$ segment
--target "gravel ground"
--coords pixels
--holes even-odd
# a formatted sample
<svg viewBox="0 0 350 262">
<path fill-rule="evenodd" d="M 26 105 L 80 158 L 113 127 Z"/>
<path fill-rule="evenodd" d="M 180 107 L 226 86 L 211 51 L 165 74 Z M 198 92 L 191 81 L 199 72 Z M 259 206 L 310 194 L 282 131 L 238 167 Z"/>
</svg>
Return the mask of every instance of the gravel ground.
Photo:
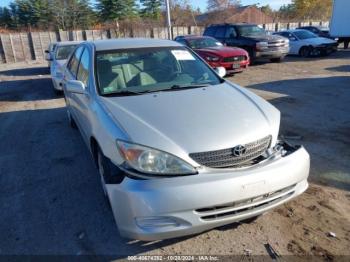
<svg viewBox="0 0 350 262">
<path fill-rule="evenodd" d="M 281 63 L 258 64 L 245 71 L 227 79 L 247 87 L 271 102 L 282 112 L 281 134 L 294 139 L 290 142 L 304 144 L 311 156 L 310 188 L 300 197 L 248 223 L 238 223 L 218 228 L 195 236 L 152 242 L 130 241 L 120 237 L 111 212 L 104 200 L 97 173 L 82 139 L 77 131 L 70 128 L 67 122 L 63 99 L 54 95 L 50 79 L 44 64 L 21 64 L 0 66 L 0 211 L 0 255 L 11 254 L 40 255 L 110 255 L 115 258 L 141 254 L 156 255 L 235 255 L 240 259 L 250 255 L 269 255 L 269 245 L 280 255 L 317 255 L 326 258 L 336 258 L 340 255 L 350 256 L 350 104 L 350 52 L 342 50 L 326 58 L 304 59 L 292 57 Z M 329 232 L 334 232 L 337 237 L 330 237 Z"/>
</svg>

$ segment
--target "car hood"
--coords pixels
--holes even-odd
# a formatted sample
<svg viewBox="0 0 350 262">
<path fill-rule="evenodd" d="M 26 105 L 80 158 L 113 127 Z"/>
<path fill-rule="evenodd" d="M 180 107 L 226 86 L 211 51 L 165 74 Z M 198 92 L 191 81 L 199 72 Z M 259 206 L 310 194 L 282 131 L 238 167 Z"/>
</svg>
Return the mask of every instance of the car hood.
<svg viewBox="0 0 350 262">
<path fill-rule="evenodd" d="M 309 44 L 315 45 L 328 44 L 334 44 L 337 42 L 335 41 L 334 40 L 322 37 L 315 37 L 317 38 L 313 38 L 302 40 L 305 42 Z"/>
<path fill-rule="evenodd" d="M 265 42 L 269 42 L 281 40 L 285 40 L 287 39 L 279 35 L 271 35 L 267 34 L 265 35 L 261 35 L 249 37 L 245 37 L 251 39 L 258 41 Z"/>
<path fill-rule="evenodd" d="M 62 60 L 57 60 L 55 61 L 57 66 L 62 67 L 64 66 L 67 61 L 66 59 Z"/>
<path fill-rule="evenodd" d="M 280 117 L 280 112 L 264 100 L 245 89 L 228 83 L 224 83 L 215 86 L 177 91 L 160 92 L 133 96 L 115 97 L 100 97 L 102 105 L 109 114 L 126 134 L 129 140 L 136 143 L 152 147 L 168 152 L 186 159 L 189 153 L 209 151 L 233 147 L 240 144 L 244 144 L 255 141 L 268 135 L 273 135 L 273 145 L 277 139 Z"/>
<path fill-rule="evenodd" d="M 240 48 L 229 47 L 223 46 L 218 46 L 216 47 L 209 47 L 207 48 L 195 49 L 196 52 L 201 53 L 210 53 L 218 55 L 222 57 L 227 57 L 243 55 L 247 55 L 247 52 L 244 50 Z"/>
</svg>

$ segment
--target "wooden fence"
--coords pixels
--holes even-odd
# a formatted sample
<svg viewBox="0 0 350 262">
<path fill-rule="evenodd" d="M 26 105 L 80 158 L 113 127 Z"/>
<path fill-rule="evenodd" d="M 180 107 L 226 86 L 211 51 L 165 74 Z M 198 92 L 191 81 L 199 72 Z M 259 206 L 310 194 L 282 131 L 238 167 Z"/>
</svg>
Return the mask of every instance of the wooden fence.
<svg viewBox="0 0 350 262">
<path fill-rule="evenodd" d="M 8 33 L 0 34 L 0 64 L 5 63 L 12 63 L 35 60 L 42 61 L 45 56 L 45 51 L 50 43 L 62 41 L 77 41 L 105 39 L 124 37 L 136 37 L 157 38 L 168 39 L 167 27 L 158 27 L 158 28 L 146 29 L 141 28 L 125 30 L 117 32 L 113 29 L 101 30 L 88 30 L 70 31 L 48 32 L 32 32 Z M 300 22 L 298 23 L 281 23 L 263 24 L 262 27 L 269 31 L 277 31 L 287 29 L 292 29 L 300 26 L 311 25 L 319 25 L 328 26 L 328 22 Z M 192 26 L 178 26 L 172 28 L 173 32 L 173 37 L 190 34 L 200 35 L 204 32 L 204 27 Z"/>
</svg>

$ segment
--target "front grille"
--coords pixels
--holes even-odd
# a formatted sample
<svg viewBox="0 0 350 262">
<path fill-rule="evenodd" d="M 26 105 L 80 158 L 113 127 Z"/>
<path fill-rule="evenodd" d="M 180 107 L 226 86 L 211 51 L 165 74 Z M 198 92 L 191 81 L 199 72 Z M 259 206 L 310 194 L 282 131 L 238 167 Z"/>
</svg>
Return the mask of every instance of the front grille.
<svg viewBox="0 0 350 262">
<path fill-rule="evenodd" d="M 195 211 L 200 217 L 203 220 L 210 221 L 238 216 L 243 215 L 247 213 L 270 206 L 276 203 L 281 202 L 294 194 L 294 189 L 296 185 L 293 185 L 288 187 L 263 195 L 244 200 L 217 206 L 214 206 L 197 209 Z"/>
<path fill-rule="evenodd" d="M 243 145 L 246 148 L 245 153 L 240 156 L 234 156 L 234 148 L 231 148 L 213 151 L 194 153 L 188 154 L 192 159 L 201 165 L 213 168 L 220 168 L 239 167 L 249 165 L 252 160 L 256 159 L 264 153 L 268 148 L 271 142 L 272 137 L 270 135 L 263 138 L 253 142 Z"/>
<path fill-rule="evenodd" d="M 288 43 L 287 42 L 283 40 L 278 40 L 280 41 L 272 41 L 268 42 L 268 48 L 270 51 L 283 49 L 288 47 Z"/>
<path fill-rule="evenodd" d="M 243 56 L 236 56 L 222 58 L 224 59 L 221 61 L 226 62 L 239 62 L 247 60 L 246 56 L 242 55 Z"/>
<path fill-rule="evenodd" d="M 271 48 L 278 47 L 282 47 L 287 46 L 287 42 L 283 40 L 278 40 L 280 41 L 272 41 L 268 42 L 268 47 Z"/>
</svg>

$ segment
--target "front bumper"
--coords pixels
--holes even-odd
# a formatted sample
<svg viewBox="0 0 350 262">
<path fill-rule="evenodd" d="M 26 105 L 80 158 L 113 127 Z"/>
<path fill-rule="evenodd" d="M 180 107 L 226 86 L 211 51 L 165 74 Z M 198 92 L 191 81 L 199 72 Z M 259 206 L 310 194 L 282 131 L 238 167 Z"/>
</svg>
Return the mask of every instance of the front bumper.
<svg viewBox="0 0 350 262">
<path fill-rule="evenodd" d="M 248 68 L 250 62 L 248 61 L 250 60 L 243 60 L 245 61 L 229 62 L 209 62 L 209 65 L 214 68 L 220 67 L 224 67 L 226 70 L 227 74 L 230 74 L 238 72 L 242 72 L 243 70 Z"/>
<path fill-rule="evenodd" d="M 144 240 L 154 240 L 170 238 L 203 232 L 209 229 L 259 215 L 297 196 L 306 190 L 308 186 L 307 179 L 309 172 L 309 156 L 305 149 L 302 147 L 294 152 L 284 157 L 269 160 L 246 169 L 217 169 L 207 170 L 197 175 L 169 178 L 145 180 L 134 180 L 126 177 L 121 184 L 108 184 L 107 189 L 115 219 L 122 237 Z"/>
<path fill-rule="evenodd" d="M 327 55 L 337 51 L 338 44 L 334 45 L 330 45 L 320 46 L 315 47 L 314 52 L 315 53 L 310 55 L 316 55 L 314 56 L 321 55 Z"/>
<path fill-rule="evenodd" d="M 282 47 L 284 48 L 280 48 L 271 50 L 270 49 L 261 51 L 257 51 L 255 54 L 255 59 L 261 58 L 262 60 L 263 58 L 270 59 L 283 57 L 287 55 L 289 51 L 289 47 Z"/>
<path fill-rule="evenodd" d="M 54 89 L 59 91 L 63 91 L 62 83 L 62 79 L 61 78 L 53 77 L 52 76 L 52 81 Z"/>
</svg>

